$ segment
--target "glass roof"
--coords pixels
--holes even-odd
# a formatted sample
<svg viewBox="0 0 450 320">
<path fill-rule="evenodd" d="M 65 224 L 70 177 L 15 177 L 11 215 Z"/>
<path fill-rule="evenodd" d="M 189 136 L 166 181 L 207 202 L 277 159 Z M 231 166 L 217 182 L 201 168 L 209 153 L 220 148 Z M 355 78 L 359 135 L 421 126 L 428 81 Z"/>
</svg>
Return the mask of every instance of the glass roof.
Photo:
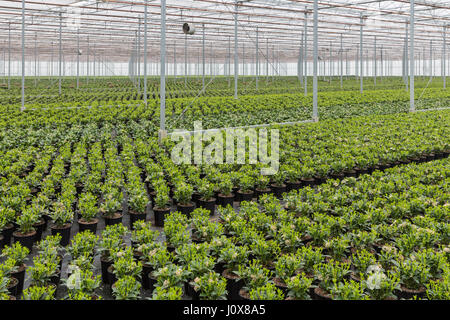
<svg viewBox="0 0 450 320">
<path fill-rule="evenodd" d="M 138 34 L 143 37 L 145 4 L 148 10 L 148 53 L 150 61 L 159 60 L 160 26 L 160 0 L 105 0 L 101 1 L 47 0 L 27 0 L 25 13 L 26 47 L 27 60 L 37 53 L 41 59 L 47 59 L 58 45 L 60 26 L 64 57 L 76 57 L 78 39 L 83 52 L 88 47 L 111 61 L 128 61 Z M 343 51 L 350 57 L 356 55 L 362 16 L 364 35 L 364 48 L 371 50 L 376 42 L 378 48 L 382 48 L 391 58 L 400 59 L 410 16 L 410 0 L 385 1 L 381 0 L 333 0 L 319 2 L 319 53 L 328 51 L 331 46 L 333 52 L 339 52 L 342 34 Z M 307 44 L 311 60 L 312 44 L 312 0 L 250 0 L 237 2 L 239 22 L 239 53 L 242 58 L 251 59 L 255 56 L 256 36 L 258 30 L 260 52 L 264 53 L 268 49 L 278 51 L 281 61 L 296 61 L 301 44 L 305 21 L 307 22 Z M 226 59 L 230 43 L 233 51 L 235 0 L 167 0 L 167 54 L 169 58 L 175 54 L 183 59 L 185 36 L 182 31 L 182 24 L 187 22 L 195 26 L 196 33 L 187 37 L 187 57 L 196 61 L 202 46 L 202 29 L 205 28 L 207 54 L 211 55 L 212 48 L 216 57 Z M 450 25 L 450 2 L 446 0 L 416 0 L 415 11 L 416 26 L 415 37 L 417 52 L 428 51 L 432 40 L 434 54 L 442 53 L 444 25 Z M 11 29 L 11 54 L 18 56 L 21 51 L 21 0 L 0 1 L 0 45 L 3 50 L 8 47 L 8 33 Z"/>
</svg>

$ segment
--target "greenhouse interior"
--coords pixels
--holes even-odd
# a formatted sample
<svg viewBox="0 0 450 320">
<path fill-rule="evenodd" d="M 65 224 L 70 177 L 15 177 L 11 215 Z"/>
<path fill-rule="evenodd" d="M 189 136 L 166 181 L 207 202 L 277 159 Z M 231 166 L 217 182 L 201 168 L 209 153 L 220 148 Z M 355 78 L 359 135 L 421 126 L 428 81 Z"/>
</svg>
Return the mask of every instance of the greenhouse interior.
<svg viewBox="0 0 450 320">
<path fill-rule="evenodd" d="M 450 300 L 450 82 L 450 2 L 446 0 L 195 0 L 0 0 L 0 299 L 14 304 L 21 300 L 227 300 L 232 301 L 281 300 Z"/>
</svg>

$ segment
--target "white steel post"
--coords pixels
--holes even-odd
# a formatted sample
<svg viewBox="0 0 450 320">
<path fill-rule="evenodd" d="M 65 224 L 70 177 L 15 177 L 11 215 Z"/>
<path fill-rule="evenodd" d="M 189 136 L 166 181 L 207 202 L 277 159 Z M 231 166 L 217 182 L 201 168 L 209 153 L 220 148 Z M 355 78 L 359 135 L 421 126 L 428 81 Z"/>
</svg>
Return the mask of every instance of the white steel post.
<svg viewBox="0 0 450 320">
<path fill-rule="evenodd" d="M 303 80 L 304 86 L 304 95 L 306 96 L 308 92 L 307 73 L 308 67 L 307 63 L 308 59 L 307 40 L 308 40 L 307 35 L 307 26 L 308 22 L 307 18 L 308 15 L 307 8 L 305 8 L 304 30 L 304 52 L 303 56 L 304 62 L 304 82 Z"/>
<path fill-rule="evenodd" d="M 443 87 L 445 90 L 446 86 L 446 74 L 447 70 L 446 69 L 446 27 L 444 24 L 443 31 Z"/>
<path fill-rule="evenodd" d="M 148 48 L 147 44 L 148 42 L 147 38 L 148 32 L 148 9 L 147 4 L 148 0 L 145 0 L 144 17 L 144 102 L 147 107 L 148 102 L 147 99 L 147 72 L 147 64 L 148 60 L 147 53 Z"/>
<path fill-rule="evenodd" d="M 21 99 L 21 111 L 25 111 L 25 0 L 22 0 L 22 78 Z"/>
<path fill-rule="evenodd" d="M 166 96 L 166 67 L 165 69 L 166 61 L 166 0 L 161 0 L 161 37 L 160 50 L 161 54 L 160 61 L 161 65 L 160 92 L 160 128 L 159 135 L 160 141 L 166 137 L 167 133 L 165 125 L 165 118 Z"/>
<path fill-rule="evenodd" d="M 362 95 L 363 91 L 363 15 L 364 14 L 360 13 L 360 47 L 359 45 L 360 53 L 360 76 L 360 92 Z"/>
<path fill-rule="evenodd" d="M 341 90 L 343 87 L 343 35 L 341 32 L 340 39 L 340 84 Z"/>
<path fill-rule="evenodd" d="M 234 30 L 235 41 L 234 56 L 234 65 L 235 63 L 234 70 L 234 81 L 235 79 L 234 98 L 238 100 L 238 79 L 239 67 L 238 62 L 239 64 L 238 51 L 238 1 L 236 1 L 235 6 L 235 12 L 234 23 L 235 21 Z"/>
<path fill-rule="evenodd" d="M 35 33 L 35 38 L 34 55 L 35 60 L 34 63 L 34 85 L 36 88 L 37 84 L 37 33 Z"/>
<path fill-rule="evenodd" d="M 415 100 L 414 93 L 415 85 L 414 87 L 415 69 L 414 57 L 415 49 L 414 37 L 415 27 L 415 14 L 414 12 L 415 2 L 414 0 L 410 0 L 410 31 L 411 35 L 410 46 L 411 46 L 410 51 L 410 112 L 414 112 L 415 110 Z"/>
<path fill-rule="evenodd" d="M 62 51 L 62 12 L 60 12 L 59 15 L 60 20 L 59 29 L 59 86 L 59 95 L 63 94 L 62 93 Z"/>
<path fill-rule="evenodd" d="M 374 64 L 373 68 L 374 72 L 374 84 L 376 87 L 377 77 L 377 52 L 376 39 L 376 35 L 374 38 Z"/>
<path fill-rule="evenodd" d="M 80 55 L 79 38 L 79 28 L 77 31 L 77 91 L 79 88 L 79 69 Z"/>
<path fill-rule="evenodd" d="M 203 30 L 202 47 L 202 87 L 204 91 L 205 89 L 205 26 L 203 23 Z"/>
<path fill-rule="evenodd" d="M 314 16 L 313 21 L 314 19 L 313 38 L 313 93 L 313 120 L 318 122 L 318 87 L 317 70 L 318 64 L 317 66 L 318 58 L 318 0 L 314 0 Z"/>
<path fill-rule="evenodd" d="M 259 85 L 258 81 L 259 75 L 259 29 L 257 25 L 256 32 L 256 90 L 259 90 Z"/>
</svg>

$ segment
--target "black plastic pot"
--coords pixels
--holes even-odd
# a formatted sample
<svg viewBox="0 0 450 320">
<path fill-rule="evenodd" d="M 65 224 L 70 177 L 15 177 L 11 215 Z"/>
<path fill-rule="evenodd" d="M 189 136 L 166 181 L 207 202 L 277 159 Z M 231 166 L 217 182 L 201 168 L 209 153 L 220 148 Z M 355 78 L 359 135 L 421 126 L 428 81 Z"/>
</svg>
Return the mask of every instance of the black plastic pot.
<svg viewBox="0 0 450 320">
<path fill-rule="evenodd" d="M 72 224 L 70 223 L 67 224 L 61 227 L 58 227 L 54 225 L 51 226 L 51 234 L 53 235 L 60 234 L 61 236 L 61 240 L 60 242 L 61 246 L 67 246 L 69 243 L 70 239 L 70 235 Z"/>
<path fill-rule="evenodd" d="M 45 226 L 46 224 L 44 219 L 42 218 L 39 222 L 33 225 L 33 226 L 35 229 L 36 230 L 35 241 L 36 242 L 40 241 L 42 238 L 42 234 L 45 230 Z"/>
<path fill-rule="evenodd" d="M 315 179 L 311 177 L 312 178 L 302 178 L 302 182 L 303 186 L 309 186 L 311 187 L 315 185 L 316 183 Z"/>
<path fill-rule="evenodd" d="M 121 213 L 117 213 L 112 217 L 110 217 L 104 216 L 105 224 L 106 226 L 113 225 L 121 224 L 122 222 L 123 214 Z"/>
<path fill-rule="evenodd" d="M 338 173 L 332 173 L 331 177 L 334 179 L 336 179 L 341 180 L 345 178 L 345 177 L 344 173 L 340 172 Z"/>
<path fill-rule="evenodd" d="M 96 234 L 98 222 L 98 219 L 94 218 L 91 222 L 86 222 L 82 219 L 79 219 L 78 222 L 79 228 L 79 232 L 82 232 L 88 230 L 94 234 Z"/>
<path fill-rule="evenodd" d="M 256 188 L 255 190 L 256 196 L 257 199 L 259 200 L 261 196 L 266 195 L 264 194 L 269 194 L 271 193 L 271 189 L 269 188 L 265 188 L 267 189 L 261 190 Z"/>
<path fill-rule="evenodd" d="M 170 208 L 158 209 L 160 208 L 153 208 L 155 219 L 155 226 L 159 227 L 163 227 L 164 225 L 165 216 L 169 214 L 170 212 Z"/>
<path fill-rule="evenodd" d="M 238 281 L 238 277 L 230 272 L 228 268 L 222 272 L 222 276 L 227 280 L 227 284 L 226 288 L 228 293 L 227 294 L 227 299 L 230 300 L 240 300 L 239 291 L 242 287 L 243 285 L 243 281 L 239 279 Z"/>
<path fill-rule="evenodd" d="M 215 211 L 216 198 L 212 198 L 211 199 L 206 201 L 202 199 L 199 199 L 198 201 L 199 207 L 203 208 L 209 211 L 211 216 L 213 216 Z"/>
<path fill-rule="evenodd" d="M 139 220 L 146 221 L 146 216 L 148 215 L 144 212 L 145 213 L 138 213 L 131 211 L 129 212 L 130 220 L 130 226 L 131 230 L 134 230 L 134 228 L 133 226 L 136 221 L 141 221 Z"/>
<path fill-rule="evenodd" d="M 113 271 L 114 269 L 113 265 L 111 265 L 107 268 L 108 282 L 109 284 L 113 284 L 117 281 L 117 277 L 115 275 Z"/>
<path fill-rule="evenodd" d="M 191 215 L 191 214 L 195 209 L 195 205 L 194 203 L 190 203 L 186 205 L 185 205 L 178 203 L 177 206 L 177 211 L 178 211 L 184 215 L 186 215 L 189 219 Z"/>
<path fill-rule="evenodd" d="M 228 196 L 223 195 L 219 193 L 217 197 L 217 204 L 223 207 L 230 205 L 233 207 L 233 203 L 235 200 L 235 195 L 232 193 Z"/>
<path fill-rule="evenodd" d="M 275 196 L 276 197 L 280 199 L 282 198 L 282 194 L 286 192 L 287 190 L 286 185 L 284 184 L 281 186 L 276 185 L 272 184 L 271 187 L 272 192 Z"/>
<path fill-rule="evenodd" d="M 11 275 L 13 277 L 18 280 L 18 283 L 16 289 L 16 296 L 20 296 L 22 293 L 24 285 L 24 280 L 25 276 L 26 266 L 24 263 L 22 266 L 20 266 L 16 272 L 12 272 Z"/>
<path fill-rule="evenodd" d="M 156 278 L 153 277 L 151 272 L 150 274 L 149 272 L 148 277 L 148 282 L 149 286 L 148 290 L 153 291 L 157 282 Z"/>
<path fill-rule="evenodd" d="M 244 289 L 240 289 L 238 294 L 239 296 L 239 300 L 247 301 L 251 301 L 250 300 L 249 292 L 248 291 Z"/>
<path fill-rule="evenodd" d="M 7 288 L 8 291 L 11 296 L 16 296 L 17 294 L 17 288 L 19 284 L 19 280 L 13 277 L 11 277 L 10 280 L 10 282 Z"/>
<path fill-rule="evenodd" d="M 252 201 L 252 200 L 254 196 L 254 191 L 248 192 L 243 192 L 240 190 L 238 190 L 237 193 L 237 200 L 238 202 L 247 201 Z"/>
<path fill-rule="evenodd" d="M 34 242 L 36 233 L 36 231 L 33 231 L 26 235 L 23 235 L 18 231 L 13 232 L 14 242 L 19 242 L 22 246 L 27 247 L 30 251 L 31 253 Z"/>
<path fill-rule="evenodd" d="M 220 274 L 222 274 L 225 269 L 225 263 L 223 262 L 219 262 L 217 263 L 216 263 L 214 267 L 214 271 Z"/>
<path fill-rule="evenodd" d="M 301 181 L 297 181 L 291 182 L 287 181 L 286 184 L 287 192 L 289 192 L 293 190 L 299 190 L 301 189 L 303 185 Z"/>
<path fill-rule="evenodd" d="M 142 274 L 141 272 L 142 280 L 142 285 L 143 289 L 148 290 L 150 287 L 149 278 L 149 274 L 153 271 L 153 267 L 149 265 L 144 263 L 142 267 Z"/>
<path fill-rule="evenodd" d="M 1 234 L 3 235 L 3 242 L 1 248 L 6 245 L 10 246 L 12 235 L 14 231 L 14 225 L 12 224 L 8 224 L 2 232 Z"/>
<path fill-rule="evenodd" d="M 107 271 L 108 269 L 113 263 L 112 259 L 108 260 L 102 257 L 100 258 L 101 266 L 101 272 L 102 282 L 105 284 L 109 284 L 108 272 Z"/>
<path fill-rule="evenodd" d="M 411 299 L 415 296 L 419 298 L 424 298 L 426 294 L 426 289 L 427 288 L 423 287 L 419 290 L 415 290 L 406 288 L 405 286 L 401 285 L 400 287 L 401 289 L 395 291 L 395 294 L 398 298 L 407 300 Z"/>
<path fill-rule="evenodd" d="M 192 300 L 196 301 L 200 300 L 200 292 L 195 291 L 195 290 L 192 285 L 188 282 L 186 282 L 185 285 L 185 293 L 186 295 L 191 297 L 192 299 Z"/>
<path fill-rule="evenodd" d="M 55 275 L 50 278 L 50 282 L 56 286 L 58 286 L 60 282 L 61 274 L 61 273 L 59 270 L 56 275 Z"/>
</svg>

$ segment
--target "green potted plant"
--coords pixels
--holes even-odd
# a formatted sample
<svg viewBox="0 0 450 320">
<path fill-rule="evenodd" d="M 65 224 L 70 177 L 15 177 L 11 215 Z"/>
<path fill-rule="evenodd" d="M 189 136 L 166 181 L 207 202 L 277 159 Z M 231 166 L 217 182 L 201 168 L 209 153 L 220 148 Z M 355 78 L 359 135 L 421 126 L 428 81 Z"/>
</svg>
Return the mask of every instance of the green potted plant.
<svg viewBox="0 0 450 320">
<path fill-rule="evenodd" d="M 272 182 L 270 186 L 273 193 L 277 198 L 281 199 L 283 195 L 287 190 L 286 184 L 284 183 L 286 178 L 285 172 L 282 169 L 284 168 L 280 168 L 280 169 L 276 174 L 271 177 Z"/>
<path fill-rule="evenodd" d="M 313 284 L 314 279 L 309 277 L 304 273 L 300 273 L 296 275 L 286 279 L 285 281 L 287 288 L 288 293 L 287 295 L 287 299 L 292 300 L 310 300 L 311 298 L 310 293 L 311 289 L 316 287 Z"/>
<path fill-rule="evenodd" d="M 369 269 L 363 280 L 365 282 L 365 286 L 371 298 L 377 300 L 398 300 L 394 293 L 400 288 L 400 279 L 396 273 L 388 271 L 387 273 L 383 272 L 384 271 L 377 266 L 374 268 L 369 268 Z"/>
<path fill-rule="evenodd" d="M 100 286 L 101 282 L 100 275 L 94 275 L 92 270 L 84 270 L 78 269 L 73 271 L 70 276 L 64 281 L 64 285 L 68 288 L 68 296 L 69 300 L 72 299 L 75 294 L 81 292 L 89 296 L 94 300 L 98 300 L 98 296 L 95 292 Z"/>
<path fill-rule="evenodd" d="M 253 289 L 263 286 L 270 281 L 271 275 L 271 271 L 263 267 L 258 260 L 253 260 L 247 265 L 239 265 L 238 270 L 234 272 L 240 279 L 243 286 L 239 291 L 239 295 L 242 300 L 249 300 L 249 292 Z"/>
<path fill-rule="evenodd" d="M 142 265 L 141 261 L 135 261 L 133 256 L 133 252 L 129 246 L 127 249 L 115 253 L 114 263 L 108 268 L 109 283 L 113 284 L 119 279 L 125 276 L 130 275 L 137 279 L 140 279 L 142 271 Z"/>
<path fill-rule="evenodd" d="M 420 297 L 424 297 L 426 293 L 426 287 L 431 277 L 429 268 L 420 261 L 411 259 L 403 259 L 396 261 L 396 270 L 399 276 L 400 280 L 400 289 L 397 295 L 405 299 L 409 299 L 415 296 Z"/>
<path fill-rule="evenodd" d="M 94 235 L 97 229 L 98 219 L 96 218 L 98 210 L 97 205 L 97 198 L 93 194 L 88 192 L 89 193 L 84 193 L 80 195 L 78 204 L 80 212 L 80 216 L 78 220 L 79 227 L 79 231 L 81 232 L 86 230 L 90 230 Z"/>
<path fill-rule="evenodd" d="M 270 178 L 267 176 L 261 175 L 260 174 L 256 180 L 256 186 L 255 190 L 256 194 L 256 198 L 259 200 L 262 195 L 271 193 L 271 189 L 269 188 Z"/>
<path fill-rule="evenodd" d="M 363 282 L 354 281 L 352 280 L 348 281 L 344 279 L 343 282 L 335 283 L 334 287 L 331 290 L 331 296 L 333 300 L 346 300 L 344 301 L 353 300 L 368 300 L 368 297 L 364 291 L 365 287 Z"/>
<path fill-rule="evenodd" d="M 176 265 L 172 263 L 162 267 L 152 272 L 152 276 L 156 281 L 155 287 L 161 287 L 165 288 L 174 287 L 178 287 L 182 288 L 188 278 L 189 274 L 186 268 Z"/>
<path fill-rule="evenodd" d="M 197 277 L 190 283 L 192 286 L 194 291 L 197 293 L 200 300 L 226 300 L 227 293 L 226 286 L 226 279 L 222 278 L 219 274 L 212 271 L 206 273 L 199 277 Z"/>
<path fill-rule="evenodd" d="M 52 286 L 52 285 L 56 286 L 59 282 L 60 277 L 59 262 L 54 260 L 48 260 L 44 259 L 39 256 L 35 256 L 33 260 L 33 266 L 28 267 L 27 273 L 29 274 L 31 286 Z"/>
<path fill-rule="evenodd" d="M 99 210 L 103 216 L 105 220 L 105 225 L 109 225 L 120 224 L 122 223 L 123 213 L 121 212 L 122 208 L 121 198 L 119 190 L 112 189 L 111 191 L 104 195 L 103 200 L 100 206 Z"/>
<path fill-rule="evenodd" d="M 38 222 L 39 217 L 34 209 L 30 208 L 26 208 L 22 213 L 22 214 L 17 217 L 16 222 L 18 226 L 18 230 L 13 232 L 14 241 L 20 243 L 31 251 L 34 243 L 36 232 L 35 227 L 34 229 L 34 224 Z"/>
<path fill-rule="evenodd" d="M 146 212 L 147 206 L 149 201 L 146 193 L 140 185 L 131 190 L 128 196 L 128 203 L 130 218 L 130 225 L 133 230 L 133 223 L 140 220 L 146 221 L 146 217 L 147 213 Z"/>
<path fill-rule="evenodd" d="M 314 290 L 316 297 L 321 300 L 331 300 L 331 291 L 333 288 L 335 283 L 342 281 L 346 277 L 349 272 L 350 266 L 348 263 L 344 263 L 334 260 L 330 260 L 326 263 L 322 263 L 314 266 L 316 276 L 320 282 L 318 286 Z"/>
<path fill-rule="evenodd" d="M 127 275 L 117 280 L 112 286 L 112 290 L 113 294 L 116 300 L 139 300 L 140 296 L 141 283 L 134 278 L 132 275 Z"/>
<path fill-rule="evenodd" d="M 81 232 L 77 233 L 73 238 L 70 245 L 67 250 L 71 255 L 72 259 L 76 259 L 83 256 L 93 257 L 96 251 L 94 251 L 98 241 L 98 236 L 97 236 L 88 230 Z"/>
<path fill-rule="evenodd" d="M 22 246 L 18 241 L 10 246 L 5 246 L 2 252 L 1 257 L 5 257 L 6 261 L 10 260 L 10 262 L 14 262 L 16 269 L 11 271 L 11 276 L 15 278 L 19 281 L 16 291 L 19 296 L 22 292 L 24 284 L 25 274 L 27 266 L 26 267 L 25 261 L 30 251 L 27 247 Z"/>
<path fill-rule="evenodd" d="M 235 200 L 235 195 L 233 192 L 233 182 L 229 174 L 222 174 L 218 183 L 219 192 L 217 196 L 217 204 L 221 206 L 225 207 L 229 205 L 233 206 L 234 198 Z"/>
<path fill-rule="evenodd" d="M 13 222 L 15 221 L 15 211 L 12 209 L 8 207 L 0 206 L 0 249 L 7 245 L 9 246 L 11 242 L 11 238 L 14 231 L 14 226 Z"/>
<path fill-rule="evenodd" d="M 286 298 L 285 297 L 284 293 L 273 284 L 269 282 L 266 285 L 253 289 L 249 292 L 250 300 L 283 300 Z"/>
<path fill-rule="evenodd" d="M 141 245 L 139 250 L 142 252 L 141 258 L 142 266 L 142 285 L 144 289 L 150 289 L 150 279 L 152 284 L 156 283 L 156 279 L 152 277 L 152 272 L 159 269 L 168 264 L 173 263 L 174 258 L 172 254 L 167 249 L 163 244 L 159 243 L 155 243 L 154 245 Z"/>
<path fill-rule="evenodd" d="M 153 290 L 152 300 L 172 300 L 170 301 L 177 300 L 181 300 L 183 295 L 183 292 L 181 287 L 172 287 L 166 288 L 160 287 L 156 287 L 154 291 Z"/>
<path fill-rule="evenodd" d="M 292 277 L 300 270 L 302 266 L 302 262 L 297 255 L 293 254 L 285 254 L 278 259 L 275 263 L 275 276 L 273 279 L 273 283 L 286 294 L 288 290 L 288 287 L 286 281 Z"/>
<path fill-rule="evenodd" d="M 67 246 L 69 243 L 73 217 L 73 213 L 70 208 L 66 207 L 63 202 L 55 202 L 53 207 L 53 211 L 51 212 L 51 216 L 53 223 L 50 227 L 52 235 L 61 234 L 61 240 L 60 244 L 63 246 Z"/>
<path fill-rule="evenodd" d="M 218 259 L 218 263 L 224 263 L 225 268 L 221 275 L 227 280 L 227 284 L 228 300 L 239 300 L 239 290 L 241 289 L 243 282 L 235 272 L 238 271 L 238 265 L 244 265 L 248 258 L 249 252 L 248 248 L 245 246 L 237 246 L 233 244 L 224 248 L 220 251 Z"/>
<path fill-rule="evenodd" d="M 23 292 L 22 300 L 55 300 L 56 287 L 54 286 L 31 286 L 26 289 Z"/>
<path fill-rule="evenodd" d="M 198 187 L 198 191 L 200 194 L 200 198 L 198 201 L 198 207 L 204 208 L 205 209 L 209 211 L 211 216 L 214 214 L 215 210 L 215 206 L 216 200 L 214 197 L 214 184 L 211 183 L 204 179 L 204 181 L 203 179 Z"/>
<path fill-rule="evenodd" d="M 155 218 L 155 226 L 163 227 L 164 225 L 165 216 L 170 213 L 170 204 L 169 189 L 167 185 L 163 182 L 157 186 L 155 190 L 156 194 L 154 199 L 154 203 L 153 210 Z"/>
<path fill-rule="evenodd" d="M 0 265 L 0 294 L 8 294 L 8 296 L 13 296 L 17 295 L 17 287 L 20 281 L 10 275 L 14 272 L 18 270 L 13 259 L 8 259 L 1 264 Z"/>
<path fill-rule="evenodd" d="M 191 185 L 184 182 L 181 182 L 175 185 L 174 198 L 177 202 L 177 210 L 188 217 L 190 217 L 190 215 L 194 209 L 196 205 L 192 202 L 193 188 Z"/>
<path fill-rule="evenodd" d="M 246 201 L 251 201 L 254 195 L 254 193 L 253 189 L 255 185 L 255 179 L 249 174 L 242 174 L 239 180 L 239 189 L 237 192 L 237 199 L 239 202 Z"/>
</svg>

